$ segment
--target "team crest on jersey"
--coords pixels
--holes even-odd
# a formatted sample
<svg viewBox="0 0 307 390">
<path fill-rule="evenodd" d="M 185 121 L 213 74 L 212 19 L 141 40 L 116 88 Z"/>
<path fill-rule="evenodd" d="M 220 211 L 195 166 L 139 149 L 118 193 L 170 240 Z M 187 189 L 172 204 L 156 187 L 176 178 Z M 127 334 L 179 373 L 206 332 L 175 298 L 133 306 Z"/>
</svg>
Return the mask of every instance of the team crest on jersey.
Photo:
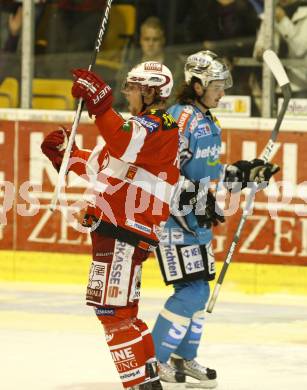
<svg viewBox="0 0 307 390">
<path fill-rule="evenodd" d="M 134 178 L 137 172 L 138 168 L 136 166 L 130 165 L 125 176 L 125 179 L 129 180 L 127 181 L 132 181 Z"/>
<path fill-rule="evenodd" d="M 147 116 L 143 116 L 141 117 L 133 117 L 133 121 L 134 120 L 140 124 L 150 133 L 157 131 L 160 125 L 160 123 L 151 118 Z"/>
</svg>

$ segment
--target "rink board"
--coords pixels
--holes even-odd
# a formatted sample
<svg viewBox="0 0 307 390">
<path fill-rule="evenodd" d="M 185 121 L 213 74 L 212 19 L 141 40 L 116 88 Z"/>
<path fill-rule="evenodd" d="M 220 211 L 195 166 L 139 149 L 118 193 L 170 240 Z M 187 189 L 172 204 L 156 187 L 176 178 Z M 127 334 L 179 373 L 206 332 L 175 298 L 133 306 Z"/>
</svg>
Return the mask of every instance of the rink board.
<svg viewBox="0 0 307 390">
<path fill-rule="evenodd" d="M 62 111 L 57 112 L 28 110 L 0 110 L 0 152 L 2 157 L 0 163 L 1 198 L 0 219 L 0 250 L 15 251 L 18 258 L 16 272 L 22 267 L 23 252 L 18 251 L 45 252 L 51 268 L 55 268 L 56 261 L 46 252 L 90 254 L 90 238 L 88 233 L 77 230 L 82 213 L 78 212 L 75 203 L 81 199 L 86 188 L 86 182 L 79 179 L 73 174 L 69 175 L 68 186 L 61 200 L 61 209 L 50 214 L 48 207 L 58 175 L 49 162 L 42 154 L 40 148 L 44 135 L 57 128 L 60 123 L 69 127 L 75 113 Z M 273 161 L 281 166 L 281 170 L 275 177 L 268 190 L 257 193 L 253 215 L 248 218 L 234 256 L 234 262 L 250 265 L 252 271 L 255 263 L 260 264 L 291 265 L 290 269 L 295 274 L 296 266 L 307 266 L 307 160 L 306 123 L 298 120 L 285 120 L 280 133 Z M 271 119 L 249 118 L 220 118 L 223 131 L 222 162 L 253 158 L 261 152 L 267 141 L 275 121 Z M 239 209 L 232 215 L 227 216 L 226 223 L 215 229 L 214 247 L 217 260 L 223 261 L 233 237 L 244 205 L 244 195 L 242 195 Z M 92 148 L 99 139 L 97 128 L 83 113 L 82 121 L 78 129 L 77 142 L 80 148 Z M 36 260 L 37 256 L 33 256 L 33 268 Z M 72 221 L 67 220 L 71 212 Z M 289 184 L 284 185 L 281 180 Z"/>
<path fill-rule="evenodd" d="M 89 255 L 68 254 L 41 252 L 17 251 L 0 251 L 0 281 L 15 282 L 27 282 L 61 284 L 79 284 L 86 286 L 88 278 L 88 272 L 91 259 Z M 231 292 L 240 292 L 254 294 L 274 293 L 297 294 L 307 294 L 307 267 L 295 266 L 261 264 L 236 262 L 234 261 L 230 266 L 222 289 Z M 166 287 L 163 282 L 160 272 L 157 260 L 152 256 L 144 263 L 143 272 L 143 279 L 142 286 L 146 289 L 154 289 L 160 291 L 173 288 L 170 286 Z M 222 262 L 217 262 L 217 272 L 221 270 Z"/>
</svg>

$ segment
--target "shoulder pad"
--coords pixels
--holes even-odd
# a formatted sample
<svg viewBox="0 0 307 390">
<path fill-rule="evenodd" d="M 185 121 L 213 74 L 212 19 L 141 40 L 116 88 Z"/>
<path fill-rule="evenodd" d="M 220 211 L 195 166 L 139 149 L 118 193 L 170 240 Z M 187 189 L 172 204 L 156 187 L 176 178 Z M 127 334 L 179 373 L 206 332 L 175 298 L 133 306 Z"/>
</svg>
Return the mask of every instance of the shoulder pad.
<svg viewBox="0 0 307 390">
<path fill-rule="evenodd" d="M 162 128 L 162 130 L 168 130 L 178 128 L 176 121 L 173 116 L 166 111 L 162 110 L 150 110 L 148 114 L 153 115 L 157 117 L 161 120 Z"/>
</svg>

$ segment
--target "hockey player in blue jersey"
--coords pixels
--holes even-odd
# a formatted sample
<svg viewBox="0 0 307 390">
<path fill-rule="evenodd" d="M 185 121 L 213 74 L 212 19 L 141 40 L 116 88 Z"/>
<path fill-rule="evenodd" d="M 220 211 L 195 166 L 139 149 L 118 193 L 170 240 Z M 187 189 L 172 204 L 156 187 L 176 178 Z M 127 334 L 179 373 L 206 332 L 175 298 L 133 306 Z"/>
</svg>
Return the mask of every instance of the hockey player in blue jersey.
<svg viewBox="0 0 307 390">
<path fill-rule="evenodd" d="M 214 195 L 208 188 L 208 184 L 213 181 L 222 180 L 234 189 L 234 185 L 240 185 L 240 189 L 246 187 L 248 182 L 268 182 L 271 176 L 279 170 L 277 166 L 258 159 L 250 161 L 239 161 L 231 165 L 221 165 L 219 158 L 221 143 L 221 129 L 219 123 L 209 109 L 216 108 L 226 89 L 232 87 L 232 78 L 226 63 L 211 51 L 200 51 L 188 57 L 184 70 L 186 83 L 178 97 L 178 102 L 168 110 L 177 121 L 181 135 L 180 155 L 182 191 L 179 200 L 179 208 L 189 207 L 193 210 L 183 217 L 174 206 L 172 217 L 167 222 L 160 245 L 156 252 L 165 283 L 174 285 L 174 294 L 169 297 L 159 315 L 153 329 L 153 337 L 158 360 L 159 374 L 162 381 L 176 383 L 176 389 L 184 388 L 191 376 L 199 382 L 192 387 L 212 388 L 216 386 L 216 371 L 201 365 L 195 360 L 204 326 L 204 311 L 209 295 L 209 281 L 215 278 L 215 263 L 211 246 L 212 236 L 211 226 L 225 220 L 216 203 Z M 205 197 L 199 196 L 200 192 L 205 193 Z"/>
</svg>

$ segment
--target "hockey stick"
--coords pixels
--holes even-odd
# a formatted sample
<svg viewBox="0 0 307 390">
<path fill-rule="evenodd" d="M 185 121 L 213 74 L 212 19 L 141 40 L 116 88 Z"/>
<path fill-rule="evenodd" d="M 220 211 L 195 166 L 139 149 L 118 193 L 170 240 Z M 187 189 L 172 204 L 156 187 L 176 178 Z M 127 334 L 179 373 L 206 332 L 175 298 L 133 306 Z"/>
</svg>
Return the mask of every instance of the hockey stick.
<svg viewBox="0 0 307 390">
<path fill-rule="evenodd" d="M 284 68 L 276 54 L 271 50 L 266 50 L 263 55 L 263 59 L 273 74 L 282 92 L 284 99 L 280 112 L 278 114 L 275 125 L 273 129 L 269 140 L 259 158 L 264 160 L 266 163 L 270 160 L 283 118 L 287 109 L 291 96 L 290 82 Z M 207 308 L 207 313 L 212 313 L 216 301 L 222 284 L 228 268 L 232 259 L 233 254 L 240 237 L 243 228 L 248 216 L 251 211 L 255 194 L 259 186 L 254 182 L 247 199 L 245 208 L 244 209 L 233 239 L 217 281 Z"/>
<path fill-rule="evenodd" d="M 71 132 L 59 172 L 57 183 L 54 190 L 53 195 L 50 206 L 50 210 L 54 212 L 60 193 L 61 189 L 65 184 L 65 175 L 66 177 L 72 147 L 76 136 L 77 128 L 79 124 L 84 102 L 81 97 L 78 102 L 77 108 L 72 127 Z M 99 26 L 99 28 L 96 39 L 93 53 L 90 65 L 89 64 L 88 70 L 90 71 L 94 65 L 102 43 L 102 39 L 105 32 L 111 8 L 111 4 L 113 0 L 108 0 L 105 8 L 101 23 Z"/>
</svg>

